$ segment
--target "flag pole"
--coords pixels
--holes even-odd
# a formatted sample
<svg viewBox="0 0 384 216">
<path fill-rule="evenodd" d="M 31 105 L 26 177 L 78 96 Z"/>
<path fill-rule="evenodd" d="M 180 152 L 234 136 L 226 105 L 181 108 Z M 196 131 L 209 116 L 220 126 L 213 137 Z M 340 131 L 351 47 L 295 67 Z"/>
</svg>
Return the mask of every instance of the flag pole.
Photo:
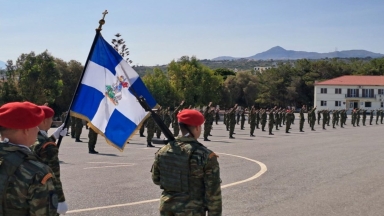
<svg viewBox="0 0 384 216">
<path fill-rule="evenodd" d="M 94 49 L 96 43 L 100 35 L 100 33 L 102 29 L 102 25 L 106 24 L 104 19 L 108 12 L 106 9 L 102 14 L 103 14 L 103 16 L 101 20 L 99 20 L 99 26 L 96 30 L 96 34 L 93 41 L 91 48 L 86 61 L 85 65 L 78 83 L 74 94 L 71 101 L 65 120 L 63 129 L 64 128 L 65 128 L 68 123 L 70 117 L 68 114 L 70 114 L 70 111 L 72 107 L 74 100 L 76 97 L 78 93 L 79 87 L 84 76 L 89 60 Z M 61 136 L 60 136 L 57 143 L 57 147 L 59 148 L 63 137 Z"/>
</svg>

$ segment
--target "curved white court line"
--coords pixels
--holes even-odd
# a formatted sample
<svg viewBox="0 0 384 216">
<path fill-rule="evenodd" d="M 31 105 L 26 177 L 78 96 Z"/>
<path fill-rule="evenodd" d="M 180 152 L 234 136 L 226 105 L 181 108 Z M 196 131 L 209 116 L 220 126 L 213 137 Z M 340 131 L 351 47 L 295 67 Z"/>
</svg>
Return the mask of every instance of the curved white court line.
<svg viewBox="0 0 384 216">
<path fill-rule="evenodd" d="M 259 165 L 261 170 L 251 177 L 244 180 L 239 181 L 224 185 L 221 186 L 222 189 L 244 183 L 250 181 L 251 181 L 259 177 L 267 171 L 267 168 L 265 164 L 261 162 L 245 157 L 231 154 L 221 153 L 217 153 L 220 157 L 220 155 L 224 155 L 236 157 L 244 159 L 255 163 Z M 128 203 L 112 205 L 97 207 L 81 209 L 73 210 L 67 212 L 67 214 L 74 213 L 75 213 L 98 210 L 112 208 L 129 206 L 154 202 L 158 202 L 160 198 L 155 199 L 141 201 Z"/>
</svg>

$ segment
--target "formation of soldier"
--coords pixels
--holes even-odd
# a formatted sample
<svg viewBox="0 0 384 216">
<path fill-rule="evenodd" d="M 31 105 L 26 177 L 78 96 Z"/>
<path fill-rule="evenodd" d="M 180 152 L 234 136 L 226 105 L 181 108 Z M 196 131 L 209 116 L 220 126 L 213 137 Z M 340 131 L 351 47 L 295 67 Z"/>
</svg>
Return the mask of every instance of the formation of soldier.
<svg viewBox="0 0 384 216">
<path fill-rule="evenodd" d="M 249 108 L 242 108 L 236 105 L 228 109 L 224 109 L 223 117 L 223 121 L 229 134 L 229 139 L 235 139 L 234 135 L 237 124 L 240 130 L 245 130 L 246 118 L 249 125 L 250 137 L 255 137 L 255 130 L 260 129 L 264 133 L 268 127 L 268 135 L 274 135 L 273 131 L 285 127 L 285 133 L 290 133 L 291 127 L 295 120 L 295 109 L 291 108 L 287 108 L 275 107 L 266 109 L 262 108 L 258 109 L 253 106 Z M 304 132 L 305 115 L 311 131 L 315 131 L 317 119 L 317 125 L 321 125 L 324 130 L 332 123 L 332 129 L 340 125 L 341 129 L 346 125 L 347 113 L 347 109 L 337 110 L 317 110 L 317 107 L 308 108 L 304 105 L 299 112 L 299 131 Z M 213 123 L 219 124 L 220 114 L 220 108 L 212 106 L 210 102 L 205 108 L 194 108 L 201 112 L 205 118 L 203 135 L 204 141 L 210 141 L 209 136 L 212 136 L 211 131 L 213 127 Z M 158 113 L 168 127 L 171 121 L 175 138 L 179 135 L 179 128 L 176 121 L 177 113 L 183 110 L 184 101 L 179 104 L 172 113 L 169 108 L 162 110 L 158 108 Z M 141 128 L 140 136 L 143 136 L 144 126 L 147 126 L 148 137 L 147 137 L 148 147 L 154 146 L 151 143 L 152 133 L 156 132 L 159 139 L 161 135 L 161 130 L 151 118 L 148 118 Z M 365 127 L 368 113 L 367 110 L 359 109 L 353 109 L 352 114 L 351 125 L 356 126 L 360 126 L 360 117 L 363 125 Z M 383 123 L 384 110 L 372 110 L 369 115 L 370 126 L 372 125 L 374 114 L 376 112 L 376 124 Z M 147 121 L 151 121 L 149 125 Z"/>
</svg>

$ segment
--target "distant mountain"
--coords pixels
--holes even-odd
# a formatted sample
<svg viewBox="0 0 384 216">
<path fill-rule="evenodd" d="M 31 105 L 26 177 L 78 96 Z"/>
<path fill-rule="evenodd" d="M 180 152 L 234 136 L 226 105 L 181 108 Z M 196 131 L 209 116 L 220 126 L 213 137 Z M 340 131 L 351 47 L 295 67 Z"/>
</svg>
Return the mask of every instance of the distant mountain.
<svg viewBox="0 0 384 216">
<path fill-rule="evenodd" d="M 6 67 L 6 63 L 2 61 L 0 61 L 0 69 L 5 69 Z"/>
<path fill-rule="evenodd" d="M 384 57 L 384 54 L 376 53 L 364 50 L 354 50 L 338 51 L 326 53 L 309 52 L 303 51 L 286 50 L 280 46 L 276 46 L 268 50 L 249 57 L 244 57 L 248 59 L 261 60 L 266 60 L 273 59 L 277 60 L 294 59 L 311 59 L 334 58 L 363 58 L 367 57 L 376 58 Z M 216 61 L 222 60 L 233 60 L 238 58 L 227 56 L 222 56 L 212 59 Z"/>
</svg>

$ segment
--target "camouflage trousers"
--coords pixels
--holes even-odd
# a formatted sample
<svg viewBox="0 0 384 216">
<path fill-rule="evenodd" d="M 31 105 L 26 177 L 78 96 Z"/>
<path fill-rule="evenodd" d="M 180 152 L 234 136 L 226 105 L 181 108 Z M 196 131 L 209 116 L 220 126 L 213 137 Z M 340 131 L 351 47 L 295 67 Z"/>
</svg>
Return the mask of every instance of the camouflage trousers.
<svg viewBox="0 0 384 216">
<path fill-rule="evenodd" d="M 254 133 L 256 125 L 254 122 L 251 122 L 250 125 L 250 135 L 254 135 Z"/>
<path fill-rule="evenodd" d="M 143 124 L 140 128 L 139 133 L 141 134 L 139 135 L 143 135 L 145 129 L 145 125 Z"/>
<path fill-rule="evenodd" d="M 212 126 L 209 124 L 205 123 L 204 126 L 204 138 L 207 138 L 211 131 Z"/>
<path fill-rule="evenodd" d="M 160 138 L 162 132 L 160 128 L 161 127 L 156 126 L 156 137 L 159 138 Z"/>
<path fill-rule="evenodd" d="M 154 128 L 147 128 L 147 142 L 152 142 L 152 137 L 153 139 L 154 135 L 156 129 Z"/>
</svg>

